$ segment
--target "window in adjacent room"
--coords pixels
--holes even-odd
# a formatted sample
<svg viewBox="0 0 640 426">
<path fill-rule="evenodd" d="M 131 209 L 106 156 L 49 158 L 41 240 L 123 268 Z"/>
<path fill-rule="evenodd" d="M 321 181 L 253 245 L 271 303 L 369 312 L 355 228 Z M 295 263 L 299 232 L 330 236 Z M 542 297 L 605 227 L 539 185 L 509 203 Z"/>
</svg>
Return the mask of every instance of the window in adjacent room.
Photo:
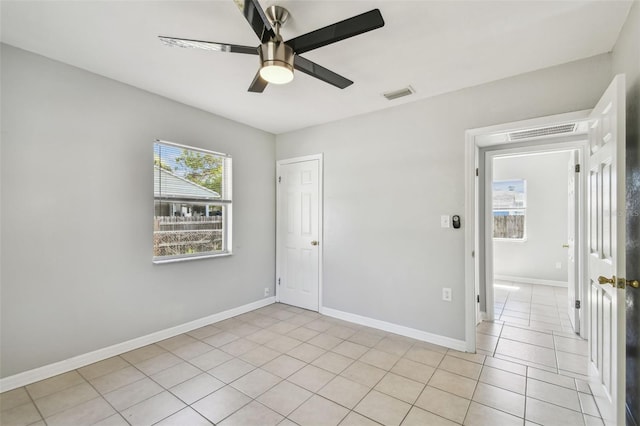
<svg viewBox="0 0 640 426">
<path fill-rule="evenodd" d="M 231 210 L 232 206 L 231 187 L 231 157 L 225 154 L 162 141 L 156 141 L 153 148 L 154 160 L 154 217 L 153 240 L 153 259 L 156 263 L 231 254 Z"/>
<path fill-rule="evenodd" d="M 492 184 L 493 206 L 493 238 L 517 240 L 521 240 L 525 239 L 526 210 L 526 181 L 521 179 L 517 180 L 494 181 Z"/>
</svg>

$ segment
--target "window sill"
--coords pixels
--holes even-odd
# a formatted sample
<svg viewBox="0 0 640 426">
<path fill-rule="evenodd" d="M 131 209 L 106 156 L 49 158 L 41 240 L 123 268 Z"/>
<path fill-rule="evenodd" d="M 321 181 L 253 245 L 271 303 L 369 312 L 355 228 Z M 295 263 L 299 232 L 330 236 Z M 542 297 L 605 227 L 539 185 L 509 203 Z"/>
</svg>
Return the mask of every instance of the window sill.
<svg viewBox="0 0 640 426">
<path fill-rule="evenodd" d="M 496 242 L 508 242 L 519 243 L 523 243 L 527 241 L 527 238 L 525 237 L 520 239 L 512 238 L 493 238 L 493 241 Z"/>
<path fill-rule="evenodd" d="M 161 264 L 181 262 L 212 258 L 221 257 L 225 257 L 230 256 L 234 253 L 230 252 L 223 253 L 215 254 L 197 255 L 185 257 L 180 257 L 164 259 L 154 259 L 151 261 L 155 264 Z"/>
</svg>

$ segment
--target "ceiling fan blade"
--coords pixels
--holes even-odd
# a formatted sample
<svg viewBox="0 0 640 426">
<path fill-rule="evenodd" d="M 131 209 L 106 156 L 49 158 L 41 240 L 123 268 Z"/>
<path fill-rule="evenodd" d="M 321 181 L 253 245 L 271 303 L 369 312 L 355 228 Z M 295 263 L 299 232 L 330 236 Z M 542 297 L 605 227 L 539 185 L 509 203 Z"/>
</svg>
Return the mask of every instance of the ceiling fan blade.
<svg viewBox="0 0 640 426">
<path fill-rule="evenodd" d="M 379 9 L 373 9 L 373 10 L 333 24 L 297 37 L 287 41 L 286 44 L 293 48 L 295 53 L 299 54 L 361 34 L 381 27 L 385 24 Z"/>
<path fill-rule="evenodd" d="M 273 37 L 275 37 L 275 33 L 261 6 L 259 5 L 258 0 L 234 0 L 234 1 L 262 43 L 269 40 Z"/>
<path fill-rule="evenodd" d="M 229 52 L 234 53 L 240 53 L 258 55 L 258 47 L 237 45 L 197 40 L 186 39 L 163 36 L 159 36 L 159 39 L 166 45 L 185 48 L 195 48 L 213 51 Z"/>
<path fill-rule="evenodd" d="M 266 87 L 268 83 L 268 82 L 261 77 L 260 74 L 259 69 L 258 71 L 248 90 L 250 92 L 258 93 L 262 93 Z"/>
<path fill-rule="evenodd" d="M 344 77 L 329 70 L 309 60 L 298 55 L 295 55 L 294 60 L 294 67 L 295 69 L 311 76 L 317 78 L 338 88 L 343 89 L 353 84 L 353 81 L 349 80 Z"/>
</svg>

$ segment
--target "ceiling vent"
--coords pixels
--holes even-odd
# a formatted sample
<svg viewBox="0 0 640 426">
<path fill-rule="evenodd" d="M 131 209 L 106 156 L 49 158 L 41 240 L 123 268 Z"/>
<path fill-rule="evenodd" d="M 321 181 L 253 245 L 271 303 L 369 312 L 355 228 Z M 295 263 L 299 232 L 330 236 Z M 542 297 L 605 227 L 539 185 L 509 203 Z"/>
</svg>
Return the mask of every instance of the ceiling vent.
<svg viewBox="0 0 640 426">
<path fill-rule="evenodd" d="M 576 128 L 576 123 L 572 123 L 570 124 L 566 124 L 527 130 L 512 132 L 508 134 L 510 142 L 511 141 L 544 137 L 562 134 L 573 133 Z"/>
<path fill-rule="evenodd" d="M 413 94 L 416 91 L 410 86 L 407 87 L 399 90 L 385 93 L 382 95 L 388 100 L 392 100 Z"/>
</svg>

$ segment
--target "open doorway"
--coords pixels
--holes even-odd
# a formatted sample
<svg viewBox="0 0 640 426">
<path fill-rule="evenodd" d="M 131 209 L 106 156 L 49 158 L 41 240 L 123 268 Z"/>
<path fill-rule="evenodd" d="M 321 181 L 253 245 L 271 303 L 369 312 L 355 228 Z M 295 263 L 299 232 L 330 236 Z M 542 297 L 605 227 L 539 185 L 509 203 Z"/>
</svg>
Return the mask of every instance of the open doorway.
<svg viewBox="0 0 640 426">
<path fill-rule="evenodd" d="M 490 199 L 492 212 L 489 220 L 493 222 L 492 236 L 493 256 L 494 318 L 511 324 L 569 333 L 580 333 L 580 309 L 576 309 L 576 300 L 580 303 L 581 297 L 575 297 L 575 287 L 579 271 L 579 263 L 575 255 L 578 220 L 576 205 L 580 203 L 580 194 L 576 176 L 575 167 L 578 150 L 564 150 L 494 156 Z M 573 303 L 569 304 L 570 295 Z"/>
<path fill-rule="evenodd" d="M 578 168 L 586 146 L 586 136 L 579 135 L 556 137 L 548 136 L 541 140 L 523 140 L 515 147 L 503 144 L 480 150 L 484 157 L 482 222 L 484 226 L 484 280 L 485 317 L 491 325 L 483 324 L 478 327 L 477 350 L 485 354 L 526 365 L 539 370 L 569 375 L 588 380 L 588 342 L 579 335 L 583 308 L 581 301 L 586 297 L 582 279 L 586 261 L 579 249 L 584 234 L 585 210 L 584 196 L 586 183 Z"/>
<path fill-rule="evenodd" d="M 544 144 L 522 144 L 516 149 L 499 146 L 485 151 L 484 196 L 485 252 L 485 299 L 490 323 L 479 325 L 477 337 L 477 350 L 484 354 L 525 365 L 537 370 L 551 372 L 588 380 L 588 342 L 579 335 L 583 308 L 581 302 L 586 297 L 583 278 L 585 261 L 579 249 L 584 233 L 582 225 L 585 221 L 584 188 L 586 184 L 581 174 L 579 165 L 587 140 L 581 136 L 572 142 L 547 139 Z"/>
<path fill-rule="evenodd" d="M 515 325 L 537 326 L 552 322 L 544 316 L 557 317 L 557 324 L 551 327 L 550 332 L 573 334 L 573 329 L 580 331 L 581 324 L 569 319 L 571 305 L 575 309 L 577 299 L 582 304 L 585 290 L 577 286 L 583 279 L 585 264 L 578 239 L 586 234 L 584 217 L 585 211 L 586 178 L 583 173 L 574 173 L 573 207 L 576 212 L 573 237 L 568 231 L 569 197 L 569 168 L 578 167 L 587 151 L 588 112 L 584 111 L 467 131 L 467 162 L 476 175 L 467 175 L 468 215 L 474 225 L 467 230 L 466 237 L 472 256 L 467 263 L 468 276 L 475 277 L 468 301 L 476 302 L 477 317 L 473 328 L 468 323 L 467 342 L 481 351 L 489 349 L 483 342 L 476 342 L 476 325 L 483 321 L 499 321 L 502 316 L 510 316 Z M 496 206 L 503 228 L 502 241 L 494 242 L 494 213 L 492 196 L 494 181 L 515 193 L 536 189 L 536 194 L 529 193 L 529 200 L 518 204 Z M 520 313 L 506 305 L 508 296 L 512 297 L 512 302 L 523 295 L 531 303 L 535 292 L 536 301 L 552 298 L 554 311 L 542 309 L 532 314 L 530 306 Z M 576 281 L 575 294 L 568 295 L 569 279 Z M 535 171 L 542 177 L 541 182 L 534 182 L 531 174 Z M 542 225 L 532 222 L 533 216 L 526 217 L 537 212 Z M 550 188 L 561 187 L 562 191 L 552 196 Z M 499 165 L 513 162 L 510 171 Z M 494 287 L 495 277 L 503 287 Z M 550 162 L 555 163 L 554 174 L 550 170 Z M 494 266 L 494 251 L 499 255 Z M 494 161 L 498 166 L 494 179 Z M 531 170 L 527 176 L 523 173 L 527 167 Z M 545 220 L 558 226 L 545 225 Z M 569 262 L 575 262 L 574 269 L 569 266 Z M 547 237 L 539 237 L 547 231 Z M 468 305 L 468 312 L 474 308 Z M 551 215 L 552 210 L 559 214 Z"/>
</svg>

